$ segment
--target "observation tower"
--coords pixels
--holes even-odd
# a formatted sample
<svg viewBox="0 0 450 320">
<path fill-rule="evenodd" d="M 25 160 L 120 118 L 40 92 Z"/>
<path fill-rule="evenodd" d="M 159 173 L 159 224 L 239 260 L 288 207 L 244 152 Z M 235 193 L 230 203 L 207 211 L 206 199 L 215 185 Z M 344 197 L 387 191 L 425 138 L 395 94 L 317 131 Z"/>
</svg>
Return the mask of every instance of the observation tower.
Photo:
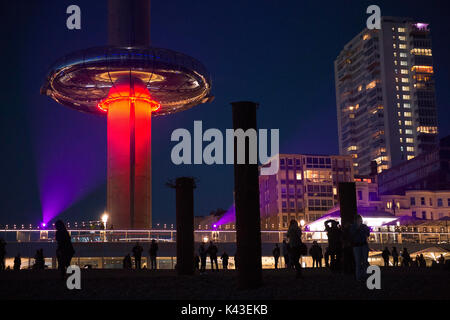
<svg viewBox="0 0 450 320">
<path fill-rule="evenodd" d="M 166 49 L 150 47 L 150 0 L 108 0 L 108 34 L 109 42 L 107 46 L 91 48 L 72 53 L 59 59 L 50 70 L 41 89 L 41 94 L 46 95 L 63 105 L 79 111 L 107 117 L 107 210 L 110 216 L 110 222 L 116 229 L 150 229 L 152 225 L 151 214 L 151 117 L 166 115 L 185 110 L 202 103 L 210 101 L 211 80 L 204 66 L 198 61 L 184 54 Z"/>
</svg>

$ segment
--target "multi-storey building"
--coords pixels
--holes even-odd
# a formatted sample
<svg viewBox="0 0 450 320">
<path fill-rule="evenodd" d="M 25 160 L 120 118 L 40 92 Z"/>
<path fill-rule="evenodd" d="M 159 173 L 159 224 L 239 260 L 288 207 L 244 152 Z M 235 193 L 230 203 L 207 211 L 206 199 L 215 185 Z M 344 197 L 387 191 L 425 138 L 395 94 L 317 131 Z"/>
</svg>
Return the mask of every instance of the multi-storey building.
<svg viewBox="0 0 450 320">
<path fill-rule="evenodd" d="M 450 190 L 450 135 L 440 140 L 439 146 L 430 152 L 422 154 L 411 160 L 400 164 L 389 169 L 378 175 L 379 192 L 381 195 L 392 194 L 404 195 L 407 190 L 428 190 L 432 191 L 443 190 Z"/>
<path fill-rule="evenodd" d="M 280 154 L 279 170 L 277 174 L 268 176 L 259 176 L 260 192 L 261 229 L 286 229 L 290 220 L 304 221 L 306 223 L 318 219 L 338 202 L 338 182 L 353 182 L 353 168 L 351 156 L 320 155 Z"/>
<path fill-rule="evenodd" d="M 378 173 L 424 152 L 434 149 L 437 144 L 437 122 L 433 63 L 430 32 L 428 24 L 420 23 L 408 18 L 383 17 L 380 30 L 364 30 L 346 44 L 334 63 L 339 144 L 340 154 L 353 156 L 355 173 L 365 175 L 370 173 L 370 162 L 374 160 L 378 165 Z"/>
<path fill-rule="evenodd" d="M 365 177 L 355 176 L 356 194 L 358 212 L 363 215 L 371 212 L 379 214 L 384 217 L 392 214 L 397 217 L 402 216 L 406 216 L 429 220 L 441 220 L 450 218 L 450 189 L 446 190 L 407 190 L 399 194 L 395 193 L 378 195 L 377 177 L 373 176 Z M 338 206 L 331 209 L 326 213 L 330 214 L 339 210 Z M 416 158 L 408 162 L 416 161 Z M 388 172 L 394 169 L 390 169 L 384 172 Z"/>
<path fill-rule="evenodd" d="M 402 195 L 382 195 L 381 200 L 384 206 L 384 210 L 394 213 L 397 216 L 403 216 L 405 215 L 417 218 L 431 220 L 437 220 L 450 217 L 450 190 L 433 191 L 425 190 L 408 190 Z"/>
</svg>

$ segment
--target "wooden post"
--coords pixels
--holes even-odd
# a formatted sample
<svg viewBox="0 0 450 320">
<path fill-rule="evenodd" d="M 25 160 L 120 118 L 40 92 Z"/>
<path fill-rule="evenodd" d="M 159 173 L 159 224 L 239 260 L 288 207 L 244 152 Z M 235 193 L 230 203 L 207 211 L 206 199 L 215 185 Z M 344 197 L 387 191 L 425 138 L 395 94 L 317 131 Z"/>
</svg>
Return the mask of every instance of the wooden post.
<svg viewBox="0 0 450 320">
<path fill-rule="evenodd" d="M 250 147 L 248 138 L 245 139 L 245 164 L 237 164 L 237 147 L 236 138 L 234 138 L 234 184 L 236 216 L 236 239 L 237 251 L 238 283 L 239 287 L 243 289 L 260 287 L 262 280 L 261 239 L 260 209 L 259 206 L 259 179 L 258 164 L 249 164 L 250 156 L 249 155 Z M 234 130 L 241 129 L 245 132 L 248 130 L 256 132 L 256 114 L 257 104 L 253 102 L 243 101 L 232 103 L 232 110 L 233 126 Z"/>
</svg>

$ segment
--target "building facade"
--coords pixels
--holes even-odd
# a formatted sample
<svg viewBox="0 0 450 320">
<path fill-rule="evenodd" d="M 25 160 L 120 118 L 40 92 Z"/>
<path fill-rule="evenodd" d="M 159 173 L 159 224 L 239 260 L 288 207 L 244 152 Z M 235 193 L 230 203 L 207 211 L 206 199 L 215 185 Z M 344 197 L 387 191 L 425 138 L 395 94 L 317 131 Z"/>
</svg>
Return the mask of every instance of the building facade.
<svg viewBox="0 0 450 320">
<path fill-rule="evenodd" d="M 261 226 L 263 230 L 277 229 L 287 229 L 289 221 L 293 219 L 307 223 L 318 219 L 338 202 L 338 182 L 353 182 L 353 168 L 351 156 L 320 155 L 280 154 L 279 170 L 277 174 L 268 176 L 263 175 L 259 176 L 260 195 Z"/>
<path fill-rule="evenodd" d="M 430 32 L 429 25 L 406 18 L 383 17 L 380 30 L 364 30 L 346 44 L 334 63 L 339 146 L 340 154 L 353 156 L 355 173 L 365 175 L 370 174 L 370 161 L 376 161 L 380 172 L 407 160 L 411 159 L 424 152 L 428 152 L 436 147 L 438 130 L 436 109 L 434 75 Z"/>
<path fill-rule="evenodd" d="M 450 190 L 450 135 L 440 140 L 439 147 L 428 153 L 424 153 L 413 159 L 393 167 L 388 170 L 383 172 L 378 176 L 379 192 L 381 195 L 392 194 L 404 194 L 408 190 L 430 190 L 434 191 L 441 190 Z"/>
<path fill-rule="evenodd" d="M 385 209 L 383 210 L 393 213 L 397 216 L 411 216 L 415 218 L 430 220 L 438 220 L 445 219 L 450 217 L 450 190 L 433 191 L 425 190 L 409 190 L 403 195 L 384 195 L 380 196 Z"/>
<path fill-rule="evenodd" d="M 444 220 L 450 218 L 450 189 L 444 190 L 406 190 L 401 193 L 379 194 L 379 190 L 376 177 L 361 177 L 355 176 L 355 180 L 358 211 L 365 212 L 369 210 L 379 212 L 385 212 L 393 215 L 397 217 L 406 216 L 427 220 Z M 327 212 L 330 213 L 337 208 L 335 208 Z M 416 161 L 416 157 L 415 159 L 407 162 Z M 388 169 L 386 173 L 393 169 Z"/>
</svg>

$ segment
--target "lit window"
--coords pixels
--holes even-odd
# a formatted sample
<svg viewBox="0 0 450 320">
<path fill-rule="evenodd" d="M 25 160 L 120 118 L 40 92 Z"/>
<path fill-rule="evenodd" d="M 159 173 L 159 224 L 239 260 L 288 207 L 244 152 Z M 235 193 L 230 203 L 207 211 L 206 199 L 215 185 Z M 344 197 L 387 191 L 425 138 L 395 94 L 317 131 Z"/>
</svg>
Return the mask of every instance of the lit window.
<svg viewBox="0 0 450 320">
<path fill-rule="evenodd" d="M 419 126 L 417 129 L 418 132 L 432 134 L 437 134 L 438 132 L 437 127 L 433 126 Z"/>
<path fill-rule="evenodd" d="M 400 55 L 400 57 L 407 57 L 407 54 L 405 52 L 401 52 Z"/>
<path fill-rule="evenodd" d="M 409 83 L 409 78 L 403 78 L 400 80 L 404 83 Z"/>
<path fill-rule="evenodd" d="M 411 126 L 412 125 L 412 121 L 408 120 L 404 122 L 404 125 L 407 126 Z"/>
<path fill-rule="evenodd" d="M 410 160 L 414 158 L 414 155 L 408 155 L 407 158 L 407 160 Z"/>
<path fill-rule="evenodd" d="M 402 28 L 400 27 L 396 30 L 400 33 L 404 33 L 405 32 L 405 28 Z"/>
<path fill-rule="evenodd" d="M 404 44 L 399 44 L 399 48 L 402 49 L 406 49 L 406 45 Z"/>
<path fill-rule="evenodd" d="M 413 66 L 411 70 L 420 73 L 428 73 L 432 74 L 433 72 L 433 67 L 431 66 Z"/>
<path fill-rule="evenodd" d="M 414 152 L 414 147 L 411 146 L 407 146 L 407 151 L 410 152 Z"/>
<path fill-rule="evenodd" d="M 405 91 L 410 91 L 410 87 L 408 86 L 402 86 L 402 90 Z"/>
<path fill-rule="evenodd" d="M 404 108 L 411 108 L 411 104 L 409 103 L 405 103 L 403 104 Z"/>
<path fill-rule="evenodd" d="M 400 65 L 403 66 L 407 66 L 408 65 L 407 61 L 400 61 Z"/>
<path fill-rule="evenodd" d="M 401 69 L 401 74 L 407 74 L 410 72 L 406 69 Z"/>
<path fill-rule="evenodd" d="M 299 173 L 296 173 L 296 179 L 298 180 L 302 180 L 302 176 L 301 172 L 297 172 Z"/>
<path fill-rule="evenodd" d="M 373 81 L 366 85 L 366 90 L 367 90 L 371 89 L 375 87 L 377 82 L 375 79 L 374 81 Z"/>
<path fill-rule="evenodd" d="M 405 132 L 405 134 L 412 134 L 412 130 L 410 129 L 406 129 Z"/>
<path fill-rule="evenodd" d="M 406 143 L 414 143 L 414 142 L 413 138 L 406 138 Z"/>
<path fill-rule="evenodd" d="M 412 115 L 412 113 L 410 112 L 404 112 L 404 117 L 411 117 Z"/>
<path fill-rule="evenodd" d="M 432 56 L 432 50 L 430 49 L 415 48 L 414 47 L 411 51 L 412 54 L 417 55 L 421 55 Z"/>
<path fill-rule="evenodd" d="M 410 99 L 410 95 L 403 95 L 403 100 L 409 100 Z"/>
<path fill-rule="evenodd" d="M 400 41 L 406 41 L 406 37 L 404 36 L 400 36 L 398 37 Z"/>
</svg>

